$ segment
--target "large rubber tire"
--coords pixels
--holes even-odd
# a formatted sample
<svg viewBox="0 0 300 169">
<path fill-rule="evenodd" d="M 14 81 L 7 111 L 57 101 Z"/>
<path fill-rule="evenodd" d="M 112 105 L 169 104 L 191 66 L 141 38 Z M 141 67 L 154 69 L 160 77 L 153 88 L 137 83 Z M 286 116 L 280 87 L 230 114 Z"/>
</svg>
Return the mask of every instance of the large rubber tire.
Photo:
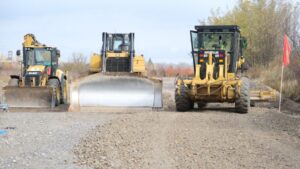
<svg viewBox="0 0 300 169">
<path fill-rule="evenodd" d="M 244 114 L 248 113 L 250 106 L 250 96 L 249 92 L 250 86 L 249 79 L 245 77 L 243 77 L 241 78 L 240 95 L 236 98 L 235 102 L 235 106 L 236 112 L 243 114 Z"/>
<path fill-rule="evenodd" d="M 178 89 L 175 90 L 175 98 L 176 110 L 180 112 L 183 112 L 193 109 L 194 105 L 193 101 L 192 101 L 188 95 L 188 88 L 183 85 L 180 85 L 180 92 L 178 95 Z"/>
<path fill-rule="evenodd" d="M 60 103 L 62 104 L 66 104 L 67 102 L 67 94 L 63 93 L 66 92 L 66 87 L 65 89 L 66 85 L 66 80 L 63 78 L 61 78 L 60 95 L 61 96 L 60 99 Z"/>
<path fill-rule="evenodd" d="M 55 106 L 58 106 L 60 103 L 61 94 L 60 83 L 58 79 L 49 79 L 47 86 L 48 84 L 48 86 L 53 88 L 56 92 L 54 92 L 55 104 Z"/>
<path fill-rule="evenodd" d="M 19 79 L 15 78 L 11 78 L 8 83 L 8 86 L 15 87 L 19 86 Z"/>
</svg>

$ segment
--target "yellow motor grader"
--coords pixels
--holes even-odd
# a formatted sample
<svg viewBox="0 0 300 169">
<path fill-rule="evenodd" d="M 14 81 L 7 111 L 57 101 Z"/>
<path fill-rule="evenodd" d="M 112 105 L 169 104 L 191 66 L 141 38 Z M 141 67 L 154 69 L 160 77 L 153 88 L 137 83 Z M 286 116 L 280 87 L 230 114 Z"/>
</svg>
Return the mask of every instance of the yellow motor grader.
<svg viewBox="0 0 300 169">
<path fill-rule="evenodd" d="M 176 82 L 175 99 L 177 111 L 187 111 L 194 108 L 194 103 L 198 104 L 198 108 L 203 108 L 208 102 L 224 102 L 235 103 L 236 112 L 241 113 L 248 113 L 251 101 L 268 100 L 273 98 L 274 94 L 273 91 L 269 92 L 250 91 L 250 82 L 248 78 L 243 75 L 244 64 L 245 60 L 243 56 L 243 48 L 245 48 L 247 44 L 246 39 L 241 36 L 240 29 L 237 25 L 215 25 L 211 26 L 195 26 L 195 30 L 190 31 L 191 35 L 192 54 L 194 70 L 194 77 L 188 78 L 183 78 L 179 77 Z M 251 99 L 252 92 L 255 96 Z"/>
<path fill-rule="evenodd" d="M 135 108 L 147 107 L 152 108 L 162 108 L 162 81 L 159 79 L 147 77 L 146 73 L 144 56 L 135 54 L 134 43 L 134 33 L 110 33 L 104 32 L 102 35 L 102 45 L 101 54 L 93 54 L 90 60 L 89 72 L 91 75 L 72 83 L 70 101 L 70 109 L 74 111 L 79 110 L 84 107 L 96 107 Z"/>
<path fill-rule="evenodd" d="M 67 102 L 67 89 L 68 83 L 66 74 L 62 70 L 58 69 L 58 60 L 60 56 L 60 51 L 56 48 L 47 46 L 38 42 L 33 34 L 27 34 L 24 36 L 23 49 L 23 60 L 22 67 L 20 75 L 10 75 L 11 78 L 7 86 L 4 87 L 4 97 L 8 107 L 25 108 L 52 107 L 54 107 L 60 104 Z M 18 50 L 16 55 L 20 56 L 22 51 Z"/>
</svg>

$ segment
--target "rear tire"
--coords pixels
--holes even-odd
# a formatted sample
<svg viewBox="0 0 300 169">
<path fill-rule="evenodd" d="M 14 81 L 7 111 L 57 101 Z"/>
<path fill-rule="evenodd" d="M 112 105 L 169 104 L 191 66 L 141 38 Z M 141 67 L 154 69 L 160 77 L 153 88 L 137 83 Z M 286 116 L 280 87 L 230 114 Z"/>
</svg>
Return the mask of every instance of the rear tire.
<svg viewBox="0 0 300 169">
<path fill-rule="evenodd" d="M 60 102 L 61 95 L 60 84 L 58 79 L 49 79 L 48 84 L 48 86 L 53 88 L 55 90 L 54 94 L 55 102 L 55 106 L 58 106 Z"/>
<path fill-rule="evenodd" d="M 8 86 L 15 87 L 19 86 L 19 79 L 13 78 L 11 78 L 8 83 Z"/>
<path fill-rule="evenodd" d="M 235 106 L 236 112 L 243 114 L 244 114 L 248 113 L 250 105 L 250 97 L 249 92 L 250 86 L 249 79 L 245 77 L 242 77 L 241 80 L 240 92 L 240 96 L 235 100 Z"/>
<path fill-rule="evenodd" d="M 180 85 L 180 92 L 178 95 L 178 90 L 177 88 L 175 92 L 175 96 L 176 110 L 182 112 L 183 112 L 193 109 L 194 104 L 193 102 L 188 95 L 188 88 L 183 85 Z"/>
</svg>

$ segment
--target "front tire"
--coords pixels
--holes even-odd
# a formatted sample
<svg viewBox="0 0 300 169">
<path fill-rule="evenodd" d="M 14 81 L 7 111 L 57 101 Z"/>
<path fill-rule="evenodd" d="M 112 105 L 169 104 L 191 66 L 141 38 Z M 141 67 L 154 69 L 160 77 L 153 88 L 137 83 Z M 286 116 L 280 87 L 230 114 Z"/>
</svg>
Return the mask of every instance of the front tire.
<svg viewBox="0 0 300 169">
<path fill-rule="evenodd" d="M 244 114 L 248 113 L 250 105 L 250 96 L 249 92 L 250 86 L 249 79 L 245 77 L 242 77 L 241 79 L 240 94 L 238 98 L 236 98 L 235 102 L 235 106 L 236 112 L 243 114 Z"/>
<path fill-rule="evenodd" d="M 60 78 L 62 79 L 61 82 L 60 90 L 61 88 L 60 93 L 61 97 L 60 98 L 60 103 L 62 104 L 66 104 L 67 102 L 67 90 L 66 86 L 67 88 L 66 84 L 66 80 L 64 78 Z"/>
<path fill-rule="evenodd" d="M 54 95 L 55 101 L 54 99 L 55 103 L 55 106 L 58 106 L 60 104 L 61 94 L 60 83 L 58 79 L 49 79 L 48 84 L 48 86 L 53 88 L 55 92 L 54 91 Z"/>
<path fill-rule="evenodd" d="M 176 110 L 180 112 L 183 112 L 193 109 L 194 104 L 192 100 L 190 98 L 188 94 L 188 90 L 189 90 L 187 87 L 182 84 L 182 85 L 179 86 L 179 92 L 181 93 L 178 93 L 178 89 L 176 89 L 175 94 L 175 100 L 176 106 Z"/>
</svg>

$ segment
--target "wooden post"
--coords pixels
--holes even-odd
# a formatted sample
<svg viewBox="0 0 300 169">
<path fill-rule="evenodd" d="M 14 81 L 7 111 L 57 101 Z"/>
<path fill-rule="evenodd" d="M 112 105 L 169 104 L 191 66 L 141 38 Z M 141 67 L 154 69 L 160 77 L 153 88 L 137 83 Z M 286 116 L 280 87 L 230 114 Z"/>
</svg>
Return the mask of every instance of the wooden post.
<svg viewBox="0 0 300 169">
<path fill-rule="evenodd" d="M 282 91 L 283 83 L 283 79 L 284 65 L 282 64 L 281 78 L 280 89 L 279 103 L 279 112 L 281 112 L 282 97 Z"/>
</svg>

